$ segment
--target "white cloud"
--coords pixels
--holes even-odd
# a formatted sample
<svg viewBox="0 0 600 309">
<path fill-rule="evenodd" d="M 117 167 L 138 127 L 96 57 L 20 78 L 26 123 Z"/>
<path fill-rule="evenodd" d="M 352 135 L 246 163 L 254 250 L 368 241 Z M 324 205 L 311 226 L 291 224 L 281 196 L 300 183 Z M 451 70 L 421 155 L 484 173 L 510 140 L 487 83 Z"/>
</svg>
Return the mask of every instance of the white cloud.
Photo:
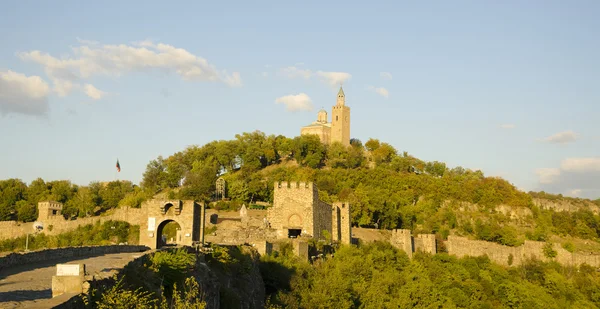
<svg viewBox="0 0 600 309">
<path fill-rule="evenodd" d="M 0 71 L 0 114 L 18 113 L 32 115 L 41 115 L 46 114 L 49 108 L 47 98 L 49 91 L 49 86 L 43 79 L 38 76 L 27 76 L 23 74 L 8 70 L 9 71 Z"/>
<path fill-rule="evenodd" d="M 560 169 L 556 168 L 537 168 L 535 172 L 536 174 L 539 178 L 539 182 L 542 184 L 549 184 L 554 182 L 558 177 L 561 173 Z"/>
<path fill-rule="evenodd" d="M 309 80 L 316 77 L 321 81 L 331 86 L 336 87 L 346 82 L 352 77 L 350 73 L 344 72 L 340 72 L 314 71 L 307 69 L 299 68 L 299 63 L 294 66 L 284 67 L 279 70 L 280 75 L 291 79 L 296 78 L 303 78 Z"/>
<path fill-rule="evenodd" d="M 95 100 L 98 100 L 102 98 L 106 93 L 98 89 L 92 85 L 90 84 L 86 84 L 84 87 L 84 91 L 87 96 Z"/>
<path fill-rule="evenodd" d="M 392 78 L 392 74 L 389 72 L 380 72 L 380 77 L 384 79 L 391 80 Z"/>
<path fill-rule="evenodd" d="M 312 75 L 313 74 L 311 70 L 305 69 L 301 69 L 295 66 L 288 66 L 290 67 L 283 68 L 280 70 L 282 74 L 288 78 L 294 78 L 301 77 L 305 79 L 310 79 Z"/>
<path fill-rule="evenodd" d="M 549 192 L 567 194 L 573 196 L 584 197 L 596 199 L 600 197 L 600 182 L 597 180 L 600 179 L 600 157 L 578 157 L 574 158 L 567 158 L 562 161 L 559 168 L 546 168 L 535 170 L 539 178 L 540 189 Z"/>
<path fill-rule="evenodd" d="M 551 143 L 565 144 L 571 142 L 575 141 L 578 137 L 578 136 L 575 132 L 568 130 L 570 131 L 566 131 L 560 132 L 545 138 L 542 140 Z"/>
<path fill-rule="evenodd" d="M 313 106 L 311 98 L 305 93 L 301 93 L 296 95 L 288 95 L 277 98 L 275 101 L 278 104 L 285 104 L 288 111 L 309 111 L 313 110 Z"/>
<path fill-rule="evenodd" d="M 513 129 L 517 126 L 514 124 L 501 124 L 500 127 L 504 129 Z"/>
<path fill-rule="evenodd" d="M 388 98 L 389 96 L 389 92 L 386 88 L 380 87 L 368 86 L 367 88 L 371 91 L 372 91 L 382 96 L 383 97 Z"/>
<path fill-rule="evenodd" d="M 585 158 L 567 158 L 561 162 L 561 169 L 565 171 L 577 173 L 583 173 L 592 171 L 596 172 L 600 172 L 600 157 L 587 157 Z"/>
<path fill-rule="evenodd" d="M 68 95 L 74 88 L 80 87 L 80 82 L 93 76 L 104 75 L 117 77 L 132 72 L 157 71 L 176 74 L 186 81 L 202 81 L 221 82 L 231 86 L 242 86 L 242 81 L 239 72 L 234 72 L 230 74 L 226 71 L 219 71 L 205 59 L 193 54 L 187 50 L 166 44 L 149 41 L 136 42 L 131 45 L 122 44 L 118 45 L 101 45 L 97 42 L 78 39 L 81 46 L 72 48 L 72 54 L 59 58 L 37 50 L 17 53 L 22 60 L 35 62 L 43 66 L 48 77 L 52 80 L 54 91 L 60 96 Z M 82 91 L 87 92 L 85 85 Z"/>
<path fill-rule="evenodd" d="M 344 72 L 329 72 L 319 71 L 316 73 L 321 79 L 321 80 L 325 82 L 334 87 L 342 85 L 344 83 L 351 78 L 351 74 Z"/>
</svg>

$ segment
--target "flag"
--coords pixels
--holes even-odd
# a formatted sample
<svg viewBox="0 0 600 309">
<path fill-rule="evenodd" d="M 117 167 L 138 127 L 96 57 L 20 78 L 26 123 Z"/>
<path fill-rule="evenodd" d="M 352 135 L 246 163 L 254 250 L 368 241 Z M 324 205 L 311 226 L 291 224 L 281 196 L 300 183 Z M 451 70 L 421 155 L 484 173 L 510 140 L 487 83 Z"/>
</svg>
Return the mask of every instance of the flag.
<svg viewBox="0 0 600 309">
<path fill-rule="evenodd" d="M 122 171 L 121 170 L 120 164 L 118 158 L 117 160 L 116 167 L 118 172 Z"/>
</svg>

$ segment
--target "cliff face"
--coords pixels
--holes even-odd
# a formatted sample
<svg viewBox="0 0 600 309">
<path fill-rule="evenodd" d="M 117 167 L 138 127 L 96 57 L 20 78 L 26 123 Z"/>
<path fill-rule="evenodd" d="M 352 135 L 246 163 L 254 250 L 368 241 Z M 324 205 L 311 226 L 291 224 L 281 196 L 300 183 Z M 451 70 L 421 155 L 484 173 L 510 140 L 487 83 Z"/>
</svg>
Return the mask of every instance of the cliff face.
<svg viewBox="0 0 600 309">
<path fill-rule="evenodd" d="M 207 306 L 206 308 L 216 309 L 221 308 L 240 308 L 245 309 L 260 308 L 264 308 L 265 290 L 264 284 L 259 267 L 259 255 L 256 250 L 243 246 L 223 246 L 214 252 L 206 256 L 206 262 L 202 263 L 196 278 L 201 286 Z"/>
<path fill-rule="evenodd" d="M 560 212 L 564 211 L 569 212 L 573 212 L 581 210 L 588 210 L 595 214 L 600 214 L 600 207 L 597 205 L 589 201 L 580 200 L 576 201 L 564 200 L 552 200 L 536 198 L 533 198 L 533 204 L 542 209 L 554 210 L 555 211 Z"/>
</svg>

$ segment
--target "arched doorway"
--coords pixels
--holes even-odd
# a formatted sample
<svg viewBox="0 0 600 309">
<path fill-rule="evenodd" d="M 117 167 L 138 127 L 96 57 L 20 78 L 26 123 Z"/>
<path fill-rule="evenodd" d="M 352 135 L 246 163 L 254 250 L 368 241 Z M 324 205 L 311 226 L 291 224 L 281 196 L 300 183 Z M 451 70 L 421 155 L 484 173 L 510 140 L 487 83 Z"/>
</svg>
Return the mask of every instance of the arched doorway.
<svg viewBox="0 0 600 309">
<path fill-rule="evenodd" d="M 163 247 L 168 246 L 175 246 L 182 243 L 183 234 L 182 231 L 182 226 L 177 222 L 173 220 L 166 220 L 161 222 L 158 226 L 157 231 L 157 236 L 156 238 L 157 242 L 156 249 Z"/>
</svg>

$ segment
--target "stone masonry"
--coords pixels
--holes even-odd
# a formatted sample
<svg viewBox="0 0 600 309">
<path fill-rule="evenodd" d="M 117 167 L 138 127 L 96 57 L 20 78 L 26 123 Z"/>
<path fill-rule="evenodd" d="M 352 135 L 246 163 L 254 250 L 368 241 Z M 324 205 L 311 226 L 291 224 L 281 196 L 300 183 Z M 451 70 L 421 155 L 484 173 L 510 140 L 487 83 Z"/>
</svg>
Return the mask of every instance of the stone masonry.
<svg viewBox="0 0 600 309">
<path fill-rule="evenodd" d="M 432 254 L 436 254 L 437 250 L 435 236 L 434 234 L 419 234 L 414 237 L 411 235 L 411 231 L 407 229 L 396 229 L 392 231 L 390 239 L 390 243 L 394 246 L 406 252 L 409 258 L 412 258 L 414 252 L 420 251 Z"/>
<path fill-rule="evenodd" d="M 196 242 L 200 241 L 201 211 L 202 205 L 190 200 L 171 200 L 154 199 L 142 203 L 142 210 L 147 214 L 146 219 L 141 222 L 140 227 L 140 244 L 147 246 L 153 249 L 160 247 L 161 236 L 162 228 L 169 222 L 176 222 L 180 228 L 175 242 L 180 245 L 186 245 L 191 246 Z"/>
<path fill-rule="evenodd" d="M 349 244 L 351 239 L 350 214 L 350 205 L 346 202 L 339 202 L 331 205 L 319 200 L 317 187 L 311 182 L 280 182 L 274 184 L 274 198 L 273 207 L 269 208 L 267 215 L 267 219 L 270 224 L 270 228 L 274 229 L 277 234 L 277 238 L 287 238 L 295 231 L 300 231 L 300 236 L 313 237 L 319 239 L 324 237 L 323 231 L 327 231 L 332 236 L 332 240 Z"/>
</svg>

